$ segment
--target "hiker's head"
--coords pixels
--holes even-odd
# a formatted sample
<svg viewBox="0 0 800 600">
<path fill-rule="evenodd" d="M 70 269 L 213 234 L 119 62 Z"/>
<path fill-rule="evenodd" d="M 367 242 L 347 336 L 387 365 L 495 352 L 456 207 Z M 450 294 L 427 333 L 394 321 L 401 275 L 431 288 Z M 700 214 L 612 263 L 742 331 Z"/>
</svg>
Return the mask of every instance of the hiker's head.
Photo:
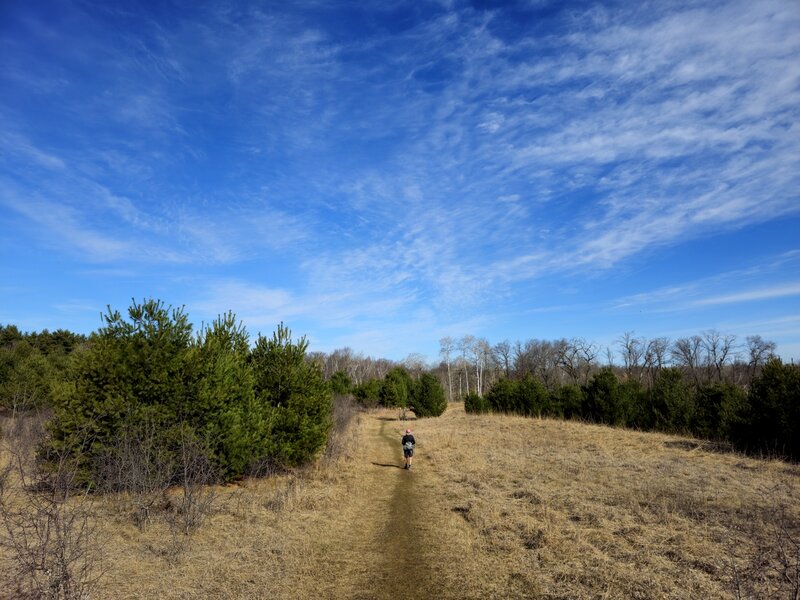
<svg viewBox="0 0 800 600">
<path fill-rule="evenodd" d="M 410 429 L 406 429 L 405 432 L 407 434 L 411 434 L 412 432 L 412 430 Z"/>
</svg>

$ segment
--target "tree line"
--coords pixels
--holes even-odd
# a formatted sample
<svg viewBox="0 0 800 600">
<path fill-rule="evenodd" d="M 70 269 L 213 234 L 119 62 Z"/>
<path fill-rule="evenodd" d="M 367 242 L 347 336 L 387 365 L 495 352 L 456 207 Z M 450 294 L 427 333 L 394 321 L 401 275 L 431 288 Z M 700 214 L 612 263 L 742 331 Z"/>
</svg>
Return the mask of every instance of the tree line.
<svg viewBox="0 0 800 600">
<path fill-rule="evenodd" d="M 63 380 L 70 363 L 71 353 L 86 348 L 88 337 L 61 329 L 52 332 L 48 331 L 23 333 L 14 325 L 0 326 L 0 406 L 8 409 L 42 407 L 52 405 L 54 395 L 57 391 L 57 384 Z"/>
<path fill-rule="evenodd" d="M 306 431 L 314 440 L 299 441 L 307 424 L 293 412 L 312 410 L 295 399 L 291 412 L 278 397 L 285 392 L 275 360 L 287 371 L 305 369 L 303 377 L 314 384 L 300 395 L 349 394 L 363 406 L 413 407 L 418 416 L 435 416 L 442 413 L 448 400 L 465 399 L 469 411 L 495 410 L 582 419 L 655 430 L 681 432 L 735 443 L 737 447 L 775 451 L 793 447 L 793 435 L 770 433 L 770 423 L 792 423 L 793 366 L 774 362 L 775 343 L 752 335 L 739 342 L 735 336 L 712 330 L 674 340 L 622 334 L 612 349 L 581 338 L 490 343 L 471 335 L 440 340 L 440 363 L 431 365 L 418 353 L 399 361 L 368 357 L 345 347 L 329 353 L 308 351 L 305 339 L 294 341 L 282 325 L 272 339 L 259 336 L 251 350 L 248 335 L 230 312 L 195 334 L 182 310 L 172 311 L 156 300 L 130 306 L 128 322 L 112 310 L 104 316 L 105 326 L 88 337 L 63 331 L 23 334 L 14 326 L 0 326 L 0 407 L 51 406 L 55 409 L 53 440 L 75 437 L 86 425 L 67 425 L 76 406 L 98 405 L 92 414 L 118 410 L 108 397 L 132 399 L 122 421 L 110 427 L 114 435 L 163 418 L 192 428 L 191 438 L 215 440 L 207 453 L 226 476 L 238 476 L 260 460 L 293 465 L 308 459 L 324 441 L 329 409 L 313 408 L 322 426 Z M 179 367 L 155 357 L 171 357 Z"/>
<path fill-rule="evenodd" d="M 527 373 L 521 379 L 499 378 L 483 396 L 471 391 L 465 398 L 465 410 L 472 413 L 496 412 L 573 419 L 652 431 L 694 435 L 702 438 L 730 443 L 733 448 L 743 451 L 782 456 L 797 460 L 800 456 L 800 367 L 772 357 L 759 371 L 747 388 L 728 381 L 709 380 L 698 383 L 677 367 L 667 367 L 660 369 L 648 387 L 625 371 L 606 366 L 593 373 L 585 384 L 569 383 L 548 386 L 535 376 Z"/>
<path fill-rule="evenodd" d="M 613 347 L 605 347 L 584 338 L 548 340 L 534 339 L 512 342 L 506 340 L 493 344 L 483 338 L 467 335 L 460 338 L 446 337 L 440 340 L 440 364 L 437 369 L 449 392 L 449 399 L 461 398 L 472 392 L 481 395 L 502 377 L 516 379 L 531 375 L 548 387 L 567 384 L 586 385 L 593 375 L 604 366 L 609 366 L 648 387 L 652 386 L 659 371 L 671 367 L 678 368 L 694 385 L 729 382 L 746 388 L 774 353 L 776 344 L 757 335 L 749 336 L 741 343 L 735 335 L 709 330 L 696 335 L 671 340 L 665 337 L 648 338 L 635 336 L 631 331 L 623 334 Z"/>
</svg>

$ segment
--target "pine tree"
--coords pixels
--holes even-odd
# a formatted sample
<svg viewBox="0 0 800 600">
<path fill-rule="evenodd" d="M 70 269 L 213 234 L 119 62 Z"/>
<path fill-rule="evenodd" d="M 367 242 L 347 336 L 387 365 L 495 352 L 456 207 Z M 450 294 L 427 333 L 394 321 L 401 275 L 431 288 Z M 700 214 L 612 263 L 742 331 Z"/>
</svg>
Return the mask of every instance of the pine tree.
<svg viewBox="0 0 800 600">
<path fill-rule="evenodd" d="M 332 394 L 318 365 L 305 361 L 305 355 L 308 345 L 306 337 L 293 342 L 290 330 L 281 323 L 271 338 L 259 336 L 251 357 L 255 386 L 255 399 L 258 422 L 269 425 L 268 430 L 263 430 L 257 445 L 264 458 L 280 465 L 289 466 L 299 464 L 312 458 L 326 443 L 332 420 Z"/>
<path fill-rule="evenodd" d="M 414 412 L 417 417 L 432 417 L 439 416 L 445 411 L 447 404 L 444 389 L 438 379 L 430 373 L 426 373 L 421 376 L 419 381 L 414 384 L 414 391 L 412 399 Z"/>
</svg>

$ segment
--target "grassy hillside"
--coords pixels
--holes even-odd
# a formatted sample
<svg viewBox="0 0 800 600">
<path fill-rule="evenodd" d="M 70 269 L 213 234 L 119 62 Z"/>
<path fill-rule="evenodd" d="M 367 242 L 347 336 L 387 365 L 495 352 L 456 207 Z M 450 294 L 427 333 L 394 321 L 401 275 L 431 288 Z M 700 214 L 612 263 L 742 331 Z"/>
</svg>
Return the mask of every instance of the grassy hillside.
<svg viewBox="0 0 800 600">
<path fill-rule="evenodd" d="M 536 598 L 782 598 L 797 595 L 800 524 L 800 469 L 795 465 L 714 452 L 694 440 L 575 423 L 496 415 L 470 416 L 455 404 L 442 417 L 410 422 L 419 443 L 413 471 L 402 471 L 399 435 L 403 426 L 394 410 L 363 413 L 337 441 L 336 451 L 310 469 L 215 489 L 212 513 L 195 534 L 187 537 L 169 526 L 170 508 L 161 505 L 143 531 L 135 526 L 123 498 L 104 497 L 72 500 L 91 508 L 101 551 L 96 567 L 104 572 L 93 593 L 94 598 Z"/>
</svg>

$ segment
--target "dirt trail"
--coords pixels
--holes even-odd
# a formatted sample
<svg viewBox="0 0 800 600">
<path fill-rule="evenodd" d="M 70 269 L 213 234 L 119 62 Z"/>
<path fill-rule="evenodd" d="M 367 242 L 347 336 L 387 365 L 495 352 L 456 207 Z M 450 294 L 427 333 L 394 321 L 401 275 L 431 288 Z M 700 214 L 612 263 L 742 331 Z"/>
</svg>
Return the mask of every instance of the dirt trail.
<svg viewBox="0 0 800 600">
<path fill-rule="evenodd" d="M 390 417 L 371 414 L 366 416 L 362 474 L 354 513 L 355 519 L 350 525 L 343 557 L 355 577 L 344 577 L 342 583 L 349 579 L 348 590 L 338 589 L 337 596 L 367 600 L 374 599 L 436 598 L 441 596 L 436 550 L 430 540 L 437 524 L 432 522 L 424 509 L 426 491 L 435 485 L 435 474 L 418 461 L 411 471 L 404 471 L 400 439 L 404 423 Z"/>
</svg>

